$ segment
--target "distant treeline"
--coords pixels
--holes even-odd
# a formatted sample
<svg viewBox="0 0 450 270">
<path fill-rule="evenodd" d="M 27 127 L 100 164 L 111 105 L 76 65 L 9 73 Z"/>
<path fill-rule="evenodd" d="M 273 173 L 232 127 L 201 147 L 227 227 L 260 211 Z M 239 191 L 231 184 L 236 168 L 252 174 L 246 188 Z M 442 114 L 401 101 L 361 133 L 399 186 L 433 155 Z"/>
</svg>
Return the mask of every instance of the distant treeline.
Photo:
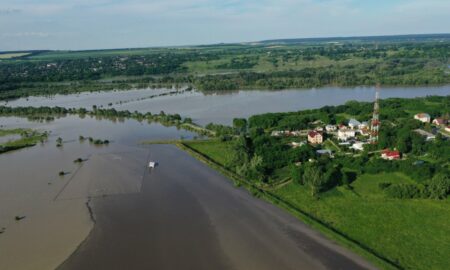
<svg viewBox="0 0 450 270">
<path fill-rule="evenodd" d="M 67 52 L 66 57 L 34 58 L 36 54 L 18 59 L 0 61 L 0 99 L 9 99 L 33 95 L 50 95 L 58 93 L 64 94 L 88 91 L 183 85 L 193 87 L 205 91 L 213 91 L 260 88 L 265 89 L 304 88 L 332 85 L 339 86 L 372 85 L 377 82 L 387 85 L 433 85 L 450 83 L 449 66 L 449 42 L 423 42 L 367 44 L 358 43 L 294 46 L 277 46 L 273 47 L 261 45 L 255 46 L 246 45 L 238 46 L 197 47 L 182 49 L 163 49 L 136 55 L 121 51 L 111 55 L 93 54 L 73 53 L 76 57 Z"/>
</svg>

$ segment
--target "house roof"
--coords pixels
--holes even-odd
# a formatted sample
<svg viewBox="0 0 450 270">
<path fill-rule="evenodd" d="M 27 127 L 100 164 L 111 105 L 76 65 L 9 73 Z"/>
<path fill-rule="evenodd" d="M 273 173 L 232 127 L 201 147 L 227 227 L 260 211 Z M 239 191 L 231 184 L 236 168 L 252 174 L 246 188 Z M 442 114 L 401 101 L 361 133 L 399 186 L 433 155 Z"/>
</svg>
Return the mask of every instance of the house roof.
<svg viewBox="0 0 450 270">
<path fill-rule="evenodd" d="M 348 125 L 350 125 L 357 126 L 361 124 L 362 123 L 355 119 L 350 119 L 348 123 Z"/>
<path fill-rule="evenodd" d="M 387 156 L 390 157 L 398 157 L 400 156 L 400 152 L 396 150 L 392 150 L 386 149 L 382 151 L 382 154 Z"/>
<path fill-rule="evenodd" d="M 415 115 L 418 117 L 421 118 L 430 118 L 430 115 L 426 113 L 419 113 Z"/>
<path fill-rule="evenodd" d="M 313 131 L 309 131 L 308 134 L 309 137 L 315 137 L 321 135 L 319 136 L 323 136 L 319 133 L 321 132 Z"/>
<path fill-rule="evenodd" d="M 316 151 L 317 154 L 322 154 L 320 155 L 324 154 L 327 154 L 332 155 L 332 151 L 327 149 L 321 149 Z"/>
<path fill-rule="evenodd" d="M 445 120 L 442 118 L 437 118 L 432 121 L 435 122 L 436 121 L 439 125 L 440 123 L 440 125 L 445 123 Z"/>
</svg>

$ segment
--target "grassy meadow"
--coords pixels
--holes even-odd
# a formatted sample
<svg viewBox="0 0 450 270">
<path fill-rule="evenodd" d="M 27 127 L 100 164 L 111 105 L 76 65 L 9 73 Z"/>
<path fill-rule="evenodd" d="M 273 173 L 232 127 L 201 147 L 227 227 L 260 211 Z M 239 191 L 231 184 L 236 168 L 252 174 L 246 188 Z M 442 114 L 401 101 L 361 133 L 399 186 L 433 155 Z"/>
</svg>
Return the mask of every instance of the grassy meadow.
<svg viewBox="0 0 450 270">
<path fill-rule="evenodd" d="M 395 199 L 387 198 L 379 187 L 379 183 L 387 182 L 394 183 L 413 183 L 412 179 L 401 173 L 381 173 L 379 174 L 364 174 L 358 177 L 348 188 L 340 186 L 322 194 L 319 199 L 312 197 L 307 187 L 292 182 L 272 189 L 271 193 L 311 216 L 319 220 L 324 224 L 371 253 L 388 260 L 403 269 L 445 269 L 449 266 L 448 245 L 450 238 L 450 200 L 410 199 Z M 186 144 L 193 149 L 226 167 L 233 158 L 233 149 L 230 142 L 210 141 L 186 142 Z M 351 248 L 363 255 L 367 254 L 359 249 L 347 244 Z M 324 233 L 338 241 L 342 237 L 330 235 L 329 231 Z M 387 269 L 391 267 L 374 262 L 379 266 Z M 284 177 L 289 174 L 283 172 Z M 367 257 L 373 260 L 372 256 Z"/>
</svg>

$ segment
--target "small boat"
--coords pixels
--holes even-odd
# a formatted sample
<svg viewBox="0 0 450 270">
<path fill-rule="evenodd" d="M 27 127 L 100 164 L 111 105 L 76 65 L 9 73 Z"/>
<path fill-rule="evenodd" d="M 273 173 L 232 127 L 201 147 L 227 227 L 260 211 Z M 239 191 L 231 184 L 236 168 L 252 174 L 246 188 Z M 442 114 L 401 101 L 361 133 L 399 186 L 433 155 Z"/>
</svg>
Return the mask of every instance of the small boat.
<svg viewBox="0 0 450 270">
<path fill-rule="evenodd" d="M 150 161 L 148 165 L 149 168 L 155 168 L 157 164 L 156 162 L 152 161 Z"/>
</svg>

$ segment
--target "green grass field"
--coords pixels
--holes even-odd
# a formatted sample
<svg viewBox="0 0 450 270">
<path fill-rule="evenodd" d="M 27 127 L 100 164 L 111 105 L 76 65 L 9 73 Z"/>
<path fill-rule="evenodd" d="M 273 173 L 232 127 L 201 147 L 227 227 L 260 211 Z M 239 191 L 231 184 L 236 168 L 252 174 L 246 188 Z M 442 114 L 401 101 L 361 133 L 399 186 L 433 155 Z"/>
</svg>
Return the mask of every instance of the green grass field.
<svg viewBox="0 0 450 270">
<path fill-rule="evenodd" d="M 363 175 L 356 179 L 351 185 L 353 189 L 338 187 L 322 194 L 319 199 L 312 198 L 307 187 L 292 182 L 272 191 L 277 195 L 297 208 L 320 220 L 328 226 L 371 250 L 378 255 L 387 259 L 406 269 L 446 269 L 450 263 L 448 255 L 450 238 L 450 200 L 439 201 L 424 199 L 417 200 L 409 199 L 391 199 L 386 197 L 377 185 L 382 182 L 399 183 L 410 183 L 414 181 L 402 173 L 383 173 L 375 175 Z M 229 142 L 212 141 L 188 142 L 190 147 L 221 164 L 228 164 L 233 153 Z"/>
<path fill-rule="evenodd" d="M 210 141 L 196 141 L 186 142 L 185 144 L 197 151 L 205 154 L 213 160 L 226 168 L 231 162 L 233 157 L 232 146 L 230 142 L 223 142 L 215 140 Z"/>
<path fill-rule="evenodd" d="M 31 54 L 27 52 L 23 52 L 25 53 L 1 53 L 0 56 L 0 60 L 3 59 L 9 59 L 25 56 Z"/>
<path fill-rule="evenodd" d="M 0 129 L 0 137 L 10 135 L 16 134 L 20 134 L 21 138 L 0 144 L 0 154 L 3 153 L 19 149 L 36 145 L 39 142 L 43 140 L 47 137 L 47 134 L 27 129 Z"/>
</svg>

